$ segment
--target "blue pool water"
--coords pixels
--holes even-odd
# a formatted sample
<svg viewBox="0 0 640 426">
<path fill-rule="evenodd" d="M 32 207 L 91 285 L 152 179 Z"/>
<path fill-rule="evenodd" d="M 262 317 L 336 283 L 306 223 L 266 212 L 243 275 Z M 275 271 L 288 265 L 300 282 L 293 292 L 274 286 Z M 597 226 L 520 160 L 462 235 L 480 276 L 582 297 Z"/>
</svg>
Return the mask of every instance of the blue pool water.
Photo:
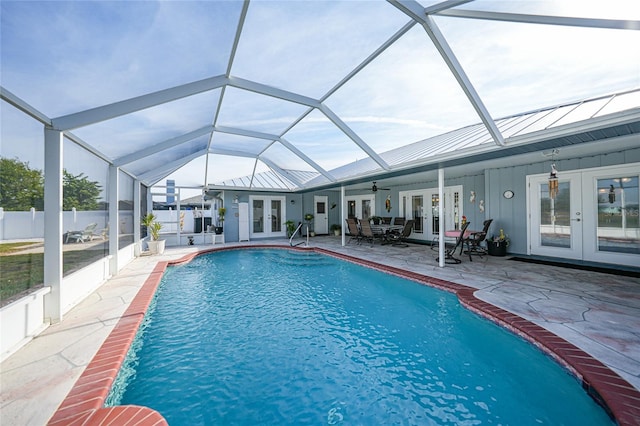
<svg viewBox="0 0 640 426">
<path fill-rule="evenodd" d="M 135 404 L 148 406 L 160 412 L 171 425 L 345 424 L 356 425 L 404 424 L 425 425 L 611 425 L 609 417 L 581 388 L 577 380 L 533 346 L 460 306 L 455 295 L 316 253 L 253 249 L 221 252 L 198 257 L 188 264 L 170 268 L 164 277 L 129 366 L 124 369 L 110 397 L 110 404 Z"/>
</svg>

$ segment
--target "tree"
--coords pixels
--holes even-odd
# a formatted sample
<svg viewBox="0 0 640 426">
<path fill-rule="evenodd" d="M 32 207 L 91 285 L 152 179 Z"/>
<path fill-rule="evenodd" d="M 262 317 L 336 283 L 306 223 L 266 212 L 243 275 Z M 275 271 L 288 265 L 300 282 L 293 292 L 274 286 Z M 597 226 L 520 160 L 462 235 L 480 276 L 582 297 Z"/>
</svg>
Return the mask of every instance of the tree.
<svg viewBox="0 0 640 426">
<path fill-rule="evenodd" d="M 38 210 L 43 210 L 44 204 L 44 179 L 42 171 L 30 168 L 27 162 L 22 162 L 17 159 L 0 158 L 0 207 L 2 207 L 7 211 L 27 211 L 32 207 Z"/>
<path fill-rule="evenodd" d="M 32 207 L 41 212 L 44 208 L 44 177 L 41 170 L 29 168 L 28 162 L 22 162 L 17 159 L 0 158 L 0 206 L 6 211 L 27 211 Z M 101 191 L 101 185 L 96 181 L 90 181 L 84 174 L 74 175 L 63 169 L 63 210 L 70 210 L 74 207 L 78 210 L 98 210 L 100 206 L 98 201 Z"/>
<path fill-rule="evenodd" d="M 78 210 L 98 210 L 99 206 L 98 199 L 101 192 L 101 185 L 96 181 L 91 181 L 82 173 L 75 176 L 63 169 L 63 210 L 70 210 L 74 207 Z"/>
</svg>

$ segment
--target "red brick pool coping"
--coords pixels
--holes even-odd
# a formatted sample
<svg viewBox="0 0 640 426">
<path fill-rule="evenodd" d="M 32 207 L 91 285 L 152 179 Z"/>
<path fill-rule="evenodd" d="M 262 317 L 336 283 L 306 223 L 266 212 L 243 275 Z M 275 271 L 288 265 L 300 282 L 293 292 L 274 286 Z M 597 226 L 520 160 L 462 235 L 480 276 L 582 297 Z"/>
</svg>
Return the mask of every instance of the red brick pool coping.
<svg viewBox="0 0 640 426">
<path fill-rule="evenodd" d="M 192 253 L 174 261 L 159 261 L 121 318 L 50 420 L 48 425 L 55 426 L 66 425 L 139 426 L 168 425 L 166 421 L 158 412 L 147 407 L 131 406 L 104 407 L 104 403 L 160 282 L 167 266 L 188 263 L 196 256 L 216 251 L 263 248 L 274 248 L 291 250 L 314 251 L 354 263 L 380 270 L 423 284 L 456 294 L 461 304 L 470 310 L 502 326 L 527 340 L 548 354 L 571 372 L 580 380 L 585 391 L 604 407 L 620 426 L 640 426 L 640 392 L 616 373 L 594 358 L 572 344 L 539 326 L 514 314 L 483 301 L 474 296 L 475 289 L 467 286 L 388 266 L 319 248 L 305 248 L 276 245 L 262 245 L 258 246 L 213 248 Z"/>
</svg>

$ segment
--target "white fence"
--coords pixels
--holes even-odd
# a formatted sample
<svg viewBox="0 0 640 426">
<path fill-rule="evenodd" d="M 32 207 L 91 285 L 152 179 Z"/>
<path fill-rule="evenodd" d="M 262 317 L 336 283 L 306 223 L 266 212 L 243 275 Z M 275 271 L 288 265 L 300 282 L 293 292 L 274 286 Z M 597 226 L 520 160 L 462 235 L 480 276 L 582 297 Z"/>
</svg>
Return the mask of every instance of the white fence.
<svg viewBox="0 0 640 426">
<path fill-rule="evenodd" d="M 9 240 L 18 240 L 41 239 L 44 237 L 44 212 L 33 209 L 27 212 L 7 212 L 0 208 L 0 241 Z M 98 236 L 104 228 L 106 228 L 108 221 L 108 211 L 72 211 L 63 211 L 63 233 L 69 231 L 77 231 L 85 229 L 89 224 L 94 223 L 98 224 L 95 231 Z M 119 211 L 119 218 L 120 234 L 133 234 L 133 211 Z"/>
</svg>

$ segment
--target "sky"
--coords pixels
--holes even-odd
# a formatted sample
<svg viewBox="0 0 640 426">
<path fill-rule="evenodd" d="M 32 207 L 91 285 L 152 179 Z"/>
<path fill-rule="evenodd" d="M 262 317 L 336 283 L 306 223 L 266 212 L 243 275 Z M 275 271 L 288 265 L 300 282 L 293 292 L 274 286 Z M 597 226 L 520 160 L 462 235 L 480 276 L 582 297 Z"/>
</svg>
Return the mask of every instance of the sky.
<svg viewBox="0 0 640 426">
<path fill-rule="evenodd" d="M 251 1 L 231 69 L 231 75 L 320 100 L 377 153 L 481 121 L 422 27 L 416 24 L 372 62 L 324 100 L 329 91 L 410 20 L 394 6 L 382 1 Z M 0 85 L 50 117 L 54 118 L 226 73 L 242 5 L 239 1 L 0 1 Z M 640 31 L 565 27 L 434 17 L 437 24 L 493 119 L 557 104 L 640 87 Z M 368 155 L 318 110 L 228 86 L 72 131 L 113 160 L 214 123 L 281 136 L 326 170 L 364 158 Z M 280 167 L 302 170 L 312 169 L 279 143 L 216 132 L 210 142 L 207 136 L 131 164 L 131 170 L 143 174 L 158 165 L 171 164 L 175 158 L 200 152 L 210 144 L 215 153 L 210 155 L 206 177 L 204 157 L 198 158 L 171 176 L 180 185 L 200 185 L 252 174 L 256 160 L 215 154 L 231 150 L 253 155 L 263 154 Z M 474 1 L 462 8 L 599 18 L 640 20 L 640 2 L 633 0 L 583 1 Z M 0 156 L 20 158 L 42 168 L 42 127 L 3 102 L 0 106 L 2 122 Z M 104 166 L 71 145 L 65 152 L 65 166 L 72 172 L 104 177 Z M 268 168 L 258 161 L 257 172 Z"/>
</svg>

